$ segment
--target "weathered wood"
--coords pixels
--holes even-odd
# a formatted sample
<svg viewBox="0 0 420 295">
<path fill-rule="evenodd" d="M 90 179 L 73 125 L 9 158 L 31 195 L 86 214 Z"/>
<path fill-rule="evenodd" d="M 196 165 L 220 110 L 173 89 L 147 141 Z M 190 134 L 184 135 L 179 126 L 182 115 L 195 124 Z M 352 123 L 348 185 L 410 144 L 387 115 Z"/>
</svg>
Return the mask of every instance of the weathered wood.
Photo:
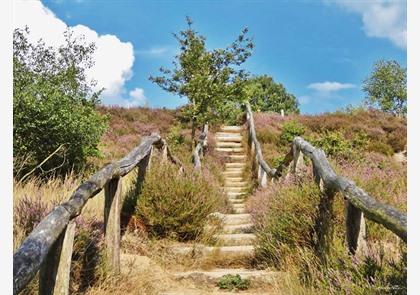
<svg viewBox="0 0 420 295">
<path fill-rule="evenodd" d="M 82 184 L 74 191 L 69 200 L 55 207 L 35 228 L 23 242 L 14 254 L 13 261 L 14 294 L 19 293 L 29 282 L 35 275 L 46 258 L 52 246 L 66 227 L 69 221 L 79 215 L 84 206 L 89 199 L 99 193 L 108 181 L 116 177 L 122 177 L 131 171 L 149 152 L 154 144 L 161 144 L 161 138 L 157 133 L 153 135 L 143 138 L 141 144 L 135 148 L 126 156 L 117 162 L 107 165 Z"/>
<path fill-rule="evenodd" d="M 292 173 L 299 177 L 302 177 L 303 175 L 304 169 L 304 165 L 303 154 L 294 144 L 293 146 L 293 160 Z"/>
<path fill-rule="evenodd" d="M 252 143 L 254 143 L 255 148 L 255 152 L 258 162 L 258 163 L 265 171 L 270 177 L 276 177 L 276 169 L 272 169 L 265 161 L 262 154 L 262 150 L 259 142 L 257 139 L 254 121 L 250 104 L 247 101 L 246 105 L 249 130 L 249 136 Z"/>
<path fill-rule="evenodd" d="M 324 182 L 314 167 L 314 175 L 315 181 L 318 185 L 320 190 L 320 201 L 318 207 L 318 211 L 317 216 L 315 222 L 315 248 L 320 258 L 324 258 L 330 253 L 331 245 L 333 234 L 333 209 L 334 191 L 325 186 Z"/>
<path fill-rule="evenodd" d="M 201 163 L 200 156 L 204 154 L 204 150 L 207 145 L 208 128 L 208 124 L 206 123 L 203 128 L 203 130 L 199 137 L 199 140 L 193 152 L 193 157 L 194 170 L 201 170 Z"/>
<path fill-rule="evenodd" d="M 267 174 L 265 170 L 261 169 L 261 174 L 259 183 L 262 188 L 263 186 L 263 188 L 267 186 Z"/>
<path fill-rule="evenodd" d="M 364 217 L 362 211 L 355 207 L 347 200 L 345 201 L 346 215 L 345 213 L 346 222 L 346 242 L 348 249 L 349 253 L 353 255 L 363 256 L 366 252 L 367 248 L 366 235 L 366 225 Z"/>
<path fill-rule="evenodd" d="M 316 149 L 310 144 L 300 137 L 296 137 L 293 142 L 294 145 L 307 156 L 311 159 L 315 170 L 323 180 L 324 184 L 329 190 L 340 191 L 349 202 L 364 213 L 365 217 L 382 225 L 393 232 L 406 242 L 407 237 L 407 219 L 406 215 L 401 213 L 391 206 L 378 202 L 357 186 L 352 181 L 348 180 L 341 176 L 337 176 L 329 164 L 324 152 L 320 149 Z"/>
<path fill-rule="evenodd" d="M 120 222 L 121 198 L 122 188 L 122 178 L 118 177 L 110 180 L 105 187 L 104 219 L 105 245 L 105 254 L 106 264 L 114 274 L 118 274 L 120 271 L 120 235 L 121 231 Z"/>
<path fill-rule="evenodd" d="M 76 224 L 73 219 L 69 223 L 64 231 L 50 249 L 50 252 L 41 267 L 39 275 L 39 295 L 65 295 L 69 294 L 70 272 L 72 254 L 74 239 L 76 228 Z"/>
</svg>

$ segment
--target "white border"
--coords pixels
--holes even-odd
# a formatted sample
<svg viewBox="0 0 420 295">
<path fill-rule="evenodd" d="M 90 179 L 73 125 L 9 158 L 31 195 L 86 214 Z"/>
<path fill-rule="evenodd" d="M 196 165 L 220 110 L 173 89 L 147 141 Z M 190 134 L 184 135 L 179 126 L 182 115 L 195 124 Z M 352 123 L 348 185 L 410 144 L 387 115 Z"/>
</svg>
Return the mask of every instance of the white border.
<svg viewBox="0 0 420 295">
<path fill-rule="evenodd" d="M 12 87 L 13 83 L 12 68 L 12 1 L 8 0 L 1 1 L 0 16 L 0 109 L 1 113 L 0 118 L 0 136 L 1 140 L 0 149 L 0 186 L 1 190 L 0 203 L 0 235 L 1 239 L 0 246 L 1 276 L 0 274 L 1 284 L 1 294 L 13 294 L 13 277 L 12 273 L 13 267 L 13 223 L 12 219 L 13 197 L 12 180 L 13 176 L 12 159 L 13 155 L 12 138 L 13 129 L 12 120 Z"/>
</svg>

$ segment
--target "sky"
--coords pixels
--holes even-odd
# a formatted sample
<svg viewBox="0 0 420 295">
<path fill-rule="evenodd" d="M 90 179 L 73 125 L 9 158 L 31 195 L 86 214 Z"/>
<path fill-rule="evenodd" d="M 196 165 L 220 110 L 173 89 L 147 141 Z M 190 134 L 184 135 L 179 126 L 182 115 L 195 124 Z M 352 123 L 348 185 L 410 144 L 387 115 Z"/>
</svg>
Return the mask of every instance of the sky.
<svg viewBox="0 0 420 295">
<path fill-rule="evenodd" d="M 186 28 L 185 16 L 189 16 L 194 20 L 193 28 L 206 37 L 208 48 L 224 48 L 233 41 L 244 27 L 248 27 L 255 46 L 251 57 L 242 66 L 253 75 L 267 74 L 286 87 L 287 91 L 295 95 L 299 101 L 301 113 L 312 114 L 338 110 L 349 105 L 359 105 L 363 99 L 362 83 L 372 70 L 373 64 L 380 59 L 395 60 L 405 67 L 407 62 L 406 44 L 407 34 L 406 23 L 407 15 L 406 2 L 400 0 L 338 1 L 316 0 L 292 0 L 288 1 L 274 0 L 153 0 L 75 0 L 71 1 L 61 0 L 40 1 L 34 0 L 14 0 L 14 27 L 28 26 L 31 32 L 30 39 L 33 43 L 41 37 L 48 45 L 57 46 L 64 42 L 63 32 L 68 25 L 76 34 L 83 34 L 87 41 L 96 43 L 97 49 L 93 57 L 96 65 L 87 71 L 87 76 L 98 81 L 98 87 L 106 88 L 101 97 L 102 103 L 107 105 L 163 107 L 174 108 L 186 103 L 187 99 L 167 93 L 148 79 L 150 75 L 159 75 L 158 69 L 162 66 L 171 68 L 173 59 L 177 53 L 177 43 L 172 34 Z"/>
</svg>

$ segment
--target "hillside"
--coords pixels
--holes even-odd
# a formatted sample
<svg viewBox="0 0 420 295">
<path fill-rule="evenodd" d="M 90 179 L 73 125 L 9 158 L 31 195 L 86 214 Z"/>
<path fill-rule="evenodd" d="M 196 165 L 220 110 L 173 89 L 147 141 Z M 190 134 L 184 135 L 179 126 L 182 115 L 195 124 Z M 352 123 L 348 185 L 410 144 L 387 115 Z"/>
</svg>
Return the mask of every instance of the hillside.
<svg viewBox="0 0 420 295">
<path fill-rule="evenodd" d="M 117 283 L 104 275 L 100 262 L 102 256 L 98 250 L 103 246 L 103 192 L 90 201 L 77 221 L 78 227 L 73 253 L 72 274 L 70 289 L 72 293 L 103 294 L 132 294 L 136 293 L 159 294 L 165 290 L 178 290 L 179 294 L 210 294 L 217 289 L 214 280 L 206 281 L 187 274 L 187 270 L 199 268 L 206 270 L 223 267 L 228 274 L 234 268 L 273 270 L 276 274 L 274 281 L 263 283 L 258 278 L 248 291 L 271 294 L 301 294 L 350 292 L 363 295 L 368 288 L 405 288 L 406 265 L 405 258 L 406 248 L 395 235 L 380 225 L 367 220 L 368 240 L 371 246 L 368 260 L 354 266 L 344 248 L 344 204 L 340 197 L 334 203 L 334 244 L 329 273 L 313 254 L 311 232 L 313 228 L 319 196 L 318 188 L 312 184 L 310 164 L 306 165 L 306 175 L 303 183 L 284 179 L 272 183 L 265 189 L 247 185 L 252 177 L 250 159 L 241 168 L 247 201 L 243 203 L 229 204 L 227 194 L 236 194 L 236 189 L 226 194 L 222 190 L 226 179 L 225 164 L 238 166 L 228 161 L 229 157 L 216 148 L 220 143 L 215 137 L 221 126 L 210 126 L 209 145 L 203 160 L 203 176 L 184 177 L 177 174 L 176 169 L 153 162 L 140 195 L 133 195 L 132 187 L 137 175 L 130 173 L 124 178 L 121 245 L 123 272 Z M 373 111 L 359 111 L 350 113 L 339 112 L 314 116 L 281 116 L 270 113 L 254 113 L 257 136 L 262 145 L 263 155 L 271 167 L 281 164 L 290 148 L 290 140 L 299 135 L 325 151 L 331 164 L 338 173 L 353 180 L 375 199 L 406 212 L 406 164 L 393 158 L 394 153 L 404 151 L 406 144 L 406 120 Z M 143 137 L 158 131 L 167 141 L 173 154 L 183 162 L 188 175 L 193 175 L 190 146 L 191 140 L 188 125 L 178 122 L 178 111 L 159 109 L 102 107 L 99 112 L 109 115 L 109 128 L 100 143 L 101 158 L 90 159 L 92 171 L 127 154 Z M 15 217 L 14 222 L 14 244 L 15 248 L 49 210 L 56 204 L 68 198 L 69 194 L 83 181 L 84 177 L 72 174 L 63 179 L 51 179 L 45 182 L 34 178 L 23 184 L 14 182 Z M 250 214 L 254 223 L 256 255 L 252 260 L 228 260 L 215 254 L 191 257 L 174 255 L 173 248 L 193 247 L 203 243 L 212 247 L 220 245 L 214 239 L 221 229 L 219 224 L 209 233 L 203 230 L 205 216 L 213 212 L 232 213 L 236 210 L 245 216 Z M 241 142 L 229 143 L 246 148 L 247 136 L 243 130 Z M 27 294 L 34 294 L 38 283 L 34 280 L 26 289 Z M 174 274 L 185 273 L 185 278 L 179 281 Z M 230 173 L 240 171 L 235 168 Z"/>
</svg>

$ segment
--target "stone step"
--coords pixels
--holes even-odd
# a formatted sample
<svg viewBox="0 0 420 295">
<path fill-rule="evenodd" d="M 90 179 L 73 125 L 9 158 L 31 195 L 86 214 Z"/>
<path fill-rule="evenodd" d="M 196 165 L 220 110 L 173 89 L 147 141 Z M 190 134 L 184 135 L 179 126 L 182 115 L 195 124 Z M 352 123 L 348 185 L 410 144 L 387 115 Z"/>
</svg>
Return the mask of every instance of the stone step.
<svg viewBox="0 0 420 295">
<path fill-rule="evenodd" d="M 232 160 L 246 160 L 246 155 L 244 154 L 235 154 L 227 156 Z"/>
<path fill-rule="evenodd" d="M 215 133 L 215 136 L 218 137 L 242 137 L 242 135 L 237 133 L 238 132 L 227 132 L 219 131 Z"/>
<path fill-rule="evenodd" d="M 223 171 L 222 173 L 224 174 L 222 175 L 234 177 L 238 177 L 242 176 L 243 172 L 244 171 Z"/>
<path fill-rule="evenodd" d="M 215 235 L 216 238 L 224 244 L 222 245 L 228 245 L 232 246 L 237 245 L 250 245 L 254 242 L 256 238 L 255 234 L 247 234 L 240 233 L 236 234 L 223 234 Z"/>
<path fill-rule="evenodd" d="M 235 208 L 234 207 L 233 212 L 237 214 L 247 213 L 246 209 L 244 208 Z"/>
<path fill-rule="evenodd" d="M 223 187 L 222 189 L 226 192 L 233 192 L 231 193 L 237 192 L 242 193 L 240 192 L 246 193 L 247 191 L 247 187 L 235 187 L 231 186 L 229 187 Z"/>
<path fill-rule="evenodd" d="M 224 132 L 235 133 L 239 133 L 243 130 L 243 126 L 221 126 L 220 130 Z"/>
<path fill-rule="evenodd" d="M 232 225 L 249 224 L 251 221 L 251 215 L 249 214 L 218 214 L 217 217 L 221 219 L 223 221 L 224 225 Z"/>
<path fill-rule="evenodd" d="M 247 223 L 249 224 L 231 225 L 227 225 L 223 226 L 222 232 L 225 233 L 231 234 L 236 233 L 252 233 L 254 228 L 254 225 L 251 223 Z"/>
<path fill-rule="evenodd" d="M 226 194 L 228 197 L 229 198 L 236 199 L 241 198 L 247 193 L 243 192 L 227 192 Z"/>
<path fill-rule="evenodd" d="M 229 147 L 216 147 L 216 151 L 222 152 L 235 153 L 239 153 L 244 151 L 245 150 L 241 147 L 227 148 Z"/>
<path fill-rule="evenodd" d="M 245 204 L 243 203 L 241 204 L 232 204 L 232 206 L 234 209 L 245 208 Z"/>
<path fill-rule="evenodd" d="M 245 199 L 244 198 L 240 199 L 242 198 L 229 198 L 230 203 L 235 204 L 241 204 L 245 202 Z"/>
<path fill-rule="evenodd" d="M 225 141 L 221 142 L 216 142 L 216 147 L 219 148 L 241 148 L 243 146 L 241 142 L 228 142 Z"/>
<path fill-rule="evenodd" d="M 239 259 L 247 257 L 252 257 L 255 252 L 254 246 L 250 245 L 234 246 L 222 246 L 218 247 L 198 245 L 196 246 L 176 247 L 172 248 L 173 254 L 184 255 L 200 255 L 205 257 L 212 256 L 218 256 L 222 259 L 228 260 L 233 259 Z"/>
<path fill-rule="evenodd" d="M 224 135 L 224 136 L 216 134 L 215 139 L 216 137 L 216 142 L 237 142 L 241 143 L 243 139 L 244 138 L 240 135 L 236 134 L 229 136 Z"/>
<path fill-rule="evenodd" d="M 240 268 L 229 269 L 214 269 L 206 271 L 204 270 L 195 270 L 183 272 L 174 273 L 175 279 L 192 279 L 197 282 L 200 281 L 210 283 L 215 283 L 220 280 L 224 276 L 230 274 L 235 275 L 239 275 L 243 279 L 251 279 L 249 280 L 257 279 L 261 279 L 265 282 L 269 282 L 276 273 L 272 271 L 266 270 L 255 270 Z M 258 294 L 262 294 L 259 291 Z"/>
<path fill-rule="evenodd" d="M 235 182 L 227 182 L 225 181 L 224 187 L 227 188 L 247 188 L 249 187 L 248 182 L 243 181 L 242 183 L 241 181 Z"/>
<path fill-rule="evenodd" d="M 227 176 L 229 177 L 225 177 L 225 182 L 236 183 L 244 182 L 242 181 L 244 180 L 243 177 L 231 177 Z"/>
<path fill-rule="evenodd" d="M 234 171 L 244 171 L 244 167 L 226 167 L 224 170 L 225 172 Z"/>
<path fill-rule="evenodd" d="M 246 167 L 246 163 L 244 162 L 237 162 L 233 163 L 225 163 L 225 167 L 228 168 L 242 168 Z"/>
</svg>

